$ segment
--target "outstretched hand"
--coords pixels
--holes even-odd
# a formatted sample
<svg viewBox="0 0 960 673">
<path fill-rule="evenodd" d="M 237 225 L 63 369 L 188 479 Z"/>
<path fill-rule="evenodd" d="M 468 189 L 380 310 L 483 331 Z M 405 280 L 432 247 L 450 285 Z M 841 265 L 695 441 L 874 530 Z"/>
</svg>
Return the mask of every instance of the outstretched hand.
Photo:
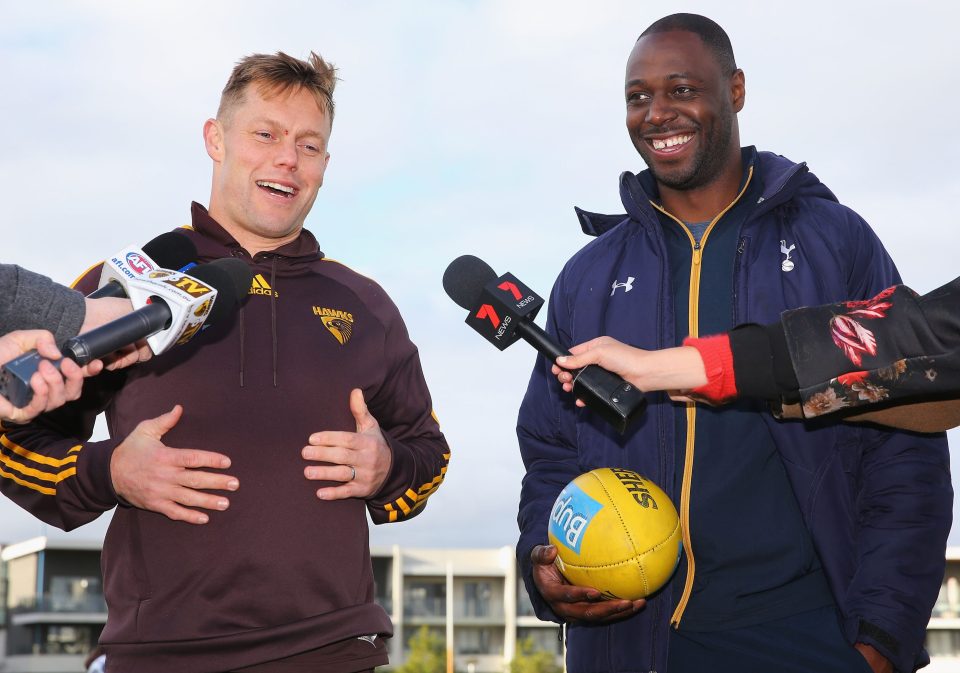
<svg viewBox="0 0 960 673">
<path fill-rule="evenodd" d="M 664 390 L 669 392 L 676 399 L 685 392 L 707 384 L 706 370 L 699 352 L 693 347 L 685 346 L 649 351 L 630 346 L 610 337 L 603 336 L 571 347 L 569 356 L 559 356 L 552 368 L 552 374 L 557 377 L 565 392 L 573 392 L 576 370 L 589 365 L 597 365 L 619 375 L 639 389 L 646 392 Z M 577 400 L 577 406 L 585 406 L 581 400 Z"/>
<path fill-rule="evenodd" d="M 178 423 L 182 415 L 182 406 L 176 405 L 171 411 L 155 418 L 142 421 L 134 430 L 114 451 L 111 461 L 111 474 L 115 492 L 133 506 L 163 514 L 171 519 L 201 525 L 209 521 L 208 515 L 193 508 L 223 511 L 229 507 L 229 501 L 225 496 L 203 492 L 209 490 L 234 491 L 239 488 L 238 479 L 221 473 L 204 471 L 200 468 L 227 469 L 231 460 L 223 454 L 201 450 L 172 448 L 162 444 L 161 438 Z"/>
<path fill-rule="evenodd" d="M 301 453 L 305 460 L 326 463 L 325 465 L 309 465 L 303 470 L 307 480 L 341 482 L 338 486 L 323 487 L 317 490 L 317 497 L 323 500 L 333 500 L 353 497 L 366 498 L 378 492 L 387 478 L 392 462 L 392 453 L 380 429 L 378 421 L 370 414 L 361 389 L 353 389 L 350 394 L 349 405 L 356 422 L 356 432 L 332 431 L 317 432 L 311 435 Z"/>
</svg>

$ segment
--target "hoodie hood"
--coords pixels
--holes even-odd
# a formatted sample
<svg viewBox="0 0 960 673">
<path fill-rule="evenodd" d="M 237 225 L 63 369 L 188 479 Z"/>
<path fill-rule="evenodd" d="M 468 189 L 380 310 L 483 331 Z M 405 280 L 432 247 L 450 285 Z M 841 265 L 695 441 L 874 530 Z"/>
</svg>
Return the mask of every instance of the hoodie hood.
<svg viewBox="0 0 960 673">
<path fill-rule="evenodd" d="M 224 256 L 224 247 L 231 256 L 237 256 L 242 247 L 231 234 L 212 218 L 206 208 L 194 201 L 191 205 L 192 226 L 194 230 L 204 235 L 195 239 L 201 259 L 206 261 Z M 301 229 L 300 235 L 294 240 L 276 249 L 259 253 L 255 258 L 260 256 L 281 257 L 293 263 L 309 263 L 323 259 L 324 255 L 312 233 L 305 229 Z"/>
<path fill-rule="evenodd" d="M 758 202 L 757 215 L 762 214 L 788 201 L 795 196 L 825 199 L 834 202 L 839 202 L 836 197 L 807 167 L 805 163 L 795 163 L 785 157 L 769 152 L 757 151 L 755 147 L 749 146 L 741 149 L 745 172 L 752 164 L 755 168 L 755 176 L 762 180 L 763 190 Z M 655 179 L 649 169 L 637 174 L 627 171 L 620 175 L 620 196 L 626 212 L 622 214 L 599 214 L 575 208 L 582 229 L 587 235 L 598 236 L 610 230 L 626 219 L 641 221 L 656 221 L 657 215 L 650 202 L 660 201 Z"/>
</svg>

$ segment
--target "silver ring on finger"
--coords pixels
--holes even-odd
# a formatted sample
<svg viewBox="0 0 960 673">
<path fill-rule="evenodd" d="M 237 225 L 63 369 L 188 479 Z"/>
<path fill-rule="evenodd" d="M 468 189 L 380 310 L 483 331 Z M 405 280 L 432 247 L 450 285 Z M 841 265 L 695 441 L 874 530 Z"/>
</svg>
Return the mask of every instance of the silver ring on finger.
<svg viewBox="0 0 960 673">
<path fill-rule="evenodd" d="M 356 468 L 353 466 L 349 466 L 351 470 L 351 475 L 349 480 L 347 481 L 353 481 L 356 477 Z"/>
</svg>

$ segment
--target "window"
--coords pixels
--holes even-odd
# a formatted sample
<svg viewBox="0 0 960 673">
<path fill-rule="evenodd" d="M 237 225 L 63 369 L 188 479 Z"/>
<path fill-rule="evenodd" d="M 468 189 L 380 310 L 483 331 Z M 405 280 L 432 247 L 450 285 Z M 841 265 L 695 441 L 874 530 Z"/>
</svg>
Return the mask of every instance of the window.
<svg viewBox="0 0 960 673">
<path fill-rule="evenodd" d="M 55 576 L 50 579 L 49 595 L 45 596 L 44 608 L 57 612 L 105 612 L 105 605 L 100 578 L 88 576 Z"/>
<path fill-rule="evenodd" d="M 464 583 L 464 604 L 462 610 L 462 616 L 467 617 L 489 617 L 491 614 L 491 601 L 492 593 L 491 583 L 487 581 L 469 581 Z"/>
<path fill-rule="evenodd" d="M 415 580 L 410 582 L 404 591 L 404 617 L 446 617 L 446 585 L 445 580 Z"/>
</svg>

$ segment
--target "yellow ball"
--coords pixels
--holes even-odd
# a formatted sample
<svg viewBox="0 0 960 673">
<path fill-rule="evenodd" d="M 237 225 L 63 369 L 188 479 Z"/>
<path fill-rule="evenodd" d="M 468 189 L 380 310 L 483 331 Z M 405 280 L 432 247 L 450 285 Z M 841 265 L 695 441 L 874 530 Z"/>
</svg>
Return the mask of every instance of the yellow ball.
<svg viewBox="0 0 960 673">
<path fill-rule="evenodd" d="M 568 484 L 559 495 L 551 512 L 548 530 L 549 541 L 559 549 L 555 564 L 571 584 L 595 588 L 608 598 L 637 599 L 647 597 L 665 584 L 676 568 L 681 547 L 681 529 L 676 509 L 665 493 L 655 484 L 635 471 L 618 468 L 600 468 L 579 476 Z"/>
</svg>

